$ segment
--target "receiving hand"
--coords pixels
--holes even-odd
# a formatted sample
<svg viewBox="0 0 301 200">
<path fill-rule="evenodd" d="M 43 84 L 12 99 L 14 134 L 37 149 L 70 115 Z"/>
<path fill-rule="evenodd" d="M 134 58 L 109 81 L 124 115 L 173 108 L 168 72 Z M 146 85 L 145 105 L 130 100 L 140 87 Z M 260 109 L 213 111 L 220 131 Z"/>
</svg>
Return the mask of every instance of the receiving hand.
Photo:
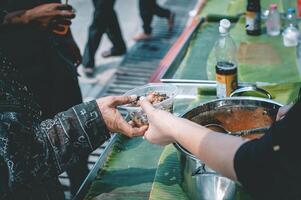
<svg viewBox="0 0 301 200">
<path fill-rule="evenodd" d="M 25 21 L 28 23 L 36 23 L 43 28 L 47 28 L 56 29 L 60 27 L 60 25 L 70 25 L 71 23 L 71 19 L 75 17 L 75 15 L 71 6 L 69 5 L 57 3 L 48 3 L 50 4 L 45 4 L 38 6 L 26 11 L 24 15 L 25 17 Z"/>
<path fill-rule="evenodd" d="M 152 106 L 150 102 L 145 99 L 147 98 L 142 98 L 139 102 L 142 108 L 147 115 L 149 126 L 149 127 L 144 136 L 144 138 L 150 142 L 155 144 L 166 145 L 175 142 L 174 135 L 172 135 L 176 132 L 174 129 L 175 127 L 171 124 L 176 124 L 177 119 L 178 118 L 172 115 L 172 114 L 162 110 L 156 109 Z"/>
<path fill-rule="evenodd" d="M 109 130 L 113 132 L 119 132 L 129 137 L 139 136 L 143 136 L 146 130 L 147 130 L 147 126 L 140 127 L 136 128 L 133 127 L 125 121 L 119 112 L 116 108 L 117 106 L 131 103 L 136 100 L 136 97 L 126 96 L 108 96 L 110 97 L 106 97 L 98 99 L 97 102 L 98 105 L 105 123 Z"/>
</svg>

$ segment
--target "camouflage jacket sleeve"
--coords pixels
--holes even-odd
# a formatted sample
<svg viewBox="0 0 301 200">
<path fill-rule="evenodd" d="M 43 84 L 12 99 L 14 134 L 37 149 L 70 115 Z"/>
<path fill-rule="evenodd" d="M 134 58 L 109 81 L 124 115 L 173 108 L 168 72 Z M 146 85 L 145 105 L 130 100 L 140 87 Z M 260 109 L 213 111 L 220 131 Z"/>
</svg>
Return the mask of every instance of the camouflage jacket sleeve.
<svg viewBox="0 0 301 200">
<path fill-rule="evenodd" d="M 0 170 L 1 168 L 0 177 L 7 177 L 8 181 L 0 180 L 7 183 L 7 188 L 15 187 L 31 182 L 41 182 L 58 175 L 76 162 L 81 154 L 88 154 L 101 145 L 106 140 L 110 137 L 109 132 L 103 121 L 102 116 L 95 101 L 87 103 L 81 104 L 66 111 L 58 114 L 52 119 L 45 120 L 41 123 L 33 122 L 18 112 L 0 112 Z"/>
</svg>

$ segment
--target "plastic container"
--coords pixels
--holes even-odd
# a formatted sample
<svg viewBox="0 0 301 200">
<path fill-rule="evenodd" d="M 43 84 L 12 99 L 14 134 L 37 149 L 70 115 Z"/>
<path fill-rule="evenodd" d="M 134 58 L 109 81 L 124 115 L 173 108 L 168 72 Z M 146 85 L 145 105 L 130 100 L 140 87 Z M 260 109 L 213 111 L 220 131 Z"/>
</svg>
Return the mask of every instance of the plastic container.
<svg viewBox="0 0 301 200">
<path fill-rule="evenodd" d="M 224 98 L 229 96 L 237 87 L 237 50 L 236 45 L 234 41 L 230 35 L 229 30 L 231 26 L 231 21 L 224 19 L 220 21 L 219 31 L 221 35 L 215 44 L 214 49 L 216 60 L 216 67 L 215 65 L 216 71 L 217 93 L 217 98 Z"/>
<path fill-rule="evenodd" d="M 295 9 L 289 7 L 286 19 L 287 23 L 287 25 L 282 35 L 283 35 L 283 40 L 284 46 L 289 47 L 293 47 L 298 45 L 299 39 L 299 31 L 297 28 L 296 24 Z"/>
<path fill-rule="evenodd" d="M 267 34 L 271 36 L 276 36 L 280 34 L 281 28 L 280 14 L 277 9 L 277 4 L 271 4 L 270 7 L 266 22 Z"/>
<path fill-rule="evenodd" d="M 152 105 L 157 109 L 159 109 L 171 112 L 173 111 L 173 102 L 175 97 L 178 93 L 178 88 L 175 86 L 171 84 L 154 83 L 152 84 L 148 84 L 144 86 L 138 87 L 125 93 L 124 95 L 127 96 L 135 95 L 140 96 L 145 96 L 150 92 L 158 92 L 164 94 L 165 94 L 169 97 L 167 99 L 159 103 Z M 141 107 L 136 107 L 129 105 L 122 105 L 124 106 L 119 106 L 119 108 L 127 111 L 131 119 L 132 120 L 137 121 L 135 120 L 139 120 L 144 124 L 148 124 L 147 117 Z"/>
<path fill-rule="evenodd" d="M 297 28 L 298 26 L 296 15 L 296 10 L 293 8 L 288 8 L 287 11 L 286 17 L 286 21 L 285 25 L 286 27 L 292 24 L 294 26 Z"/>
</svg>

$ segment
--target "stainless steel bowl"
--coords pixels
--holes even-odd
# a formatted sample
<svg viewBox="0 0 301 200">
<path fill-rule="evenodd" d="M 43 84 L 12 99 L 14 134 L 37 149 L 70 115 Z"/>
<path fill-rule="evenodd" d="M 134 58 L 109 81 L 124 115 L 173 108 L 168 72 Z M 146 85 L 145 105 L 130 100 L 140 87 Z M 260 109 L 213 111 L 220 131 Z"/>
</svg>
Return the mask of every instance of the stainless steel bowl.
<svg viewBox="0 0 301 200">
<path fill-rule="evenodd" d="M 179 144 L 175 142 L 174 146 L 177 148 L 180 161 L 181 169 L 183 180 L 183 188 L 191 199 L 196 200 L 228 200 L 235 199 L 237 188 L 235 182 L 218 174 L 207 166 L 204 162 L 194 156 Z M 249 97 L 233 97 L 229 98 L 215 100 L 205 103 L 185 113 L 182 117 L 195 122 L 201 125 L 205 125 L 209 123 L 214 123 L 213 119 L 211 118 L 212 114 L 218 110 L 223 111 L 231 111 L 231 109 L 240 107 L 248 109 L 253 108 L 263 108 L 267 115 L 269 115 L 274 121 L 278 110 L 281 105 L 271 100 L 261 98 Z"/>
</svg>

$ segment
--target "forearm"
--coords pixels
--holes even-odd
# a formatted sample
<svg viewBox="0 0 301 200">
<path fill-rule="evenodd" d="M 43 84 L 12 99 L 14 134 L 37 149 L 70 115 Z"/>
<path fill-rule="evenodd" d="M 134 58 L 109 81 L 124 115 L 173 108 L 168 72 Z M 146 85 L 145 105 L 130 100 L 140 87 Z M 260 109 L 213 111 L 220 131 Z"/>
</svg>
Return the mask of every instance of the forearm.
<svg viewBox="0 0 301 200">
<path fill-rule="evenodd" d="M 174 127 L 178 127 L 174 133 L 174 137 L 176 141 L 177 141 L 190 152 L 195 155 L 213 169 L 221 174 L 234 180 L 238 180 L 237 179 L 234 169 L 234 162 L 233 162 L 235 154 L 239 147 L 248 140 L 215 132 L 203 127 L 196 124 L 190 121 L 178 118 L 174 118 L 172 123 Z"/>
<path fill-rule="evenodd" d="M 28 11 L 24 10 L 19 10 L 21 11 L 7 12 L 3 11 L 2 14 L 3 15 L 2 20 L 0 24 L 1 28 L 3 26 L 15 25 L 18 25 L 27 24 L 29 20 L 28 20 L 26 12 Z"/>
<path fill-rule="evenodd" d="M 50 154 L 54 158 L 48 158 L 54 162 L 54 166 L 55 173 L 59 173 L 65 170 L 76 162 L 77 158 L 81 155 L 87 155 L 98 147 L 110 137 L 109 132 L 104 123 L 101 115 L 95 102 L 91 102 L 76 106 L 72 108 L 65 112 L 60 113 L 52 120 L 48 120 L 41 123 L 41 128 L 43 133 L 47 135 L 49 145 L 48 146 Z"/>
</svg>

